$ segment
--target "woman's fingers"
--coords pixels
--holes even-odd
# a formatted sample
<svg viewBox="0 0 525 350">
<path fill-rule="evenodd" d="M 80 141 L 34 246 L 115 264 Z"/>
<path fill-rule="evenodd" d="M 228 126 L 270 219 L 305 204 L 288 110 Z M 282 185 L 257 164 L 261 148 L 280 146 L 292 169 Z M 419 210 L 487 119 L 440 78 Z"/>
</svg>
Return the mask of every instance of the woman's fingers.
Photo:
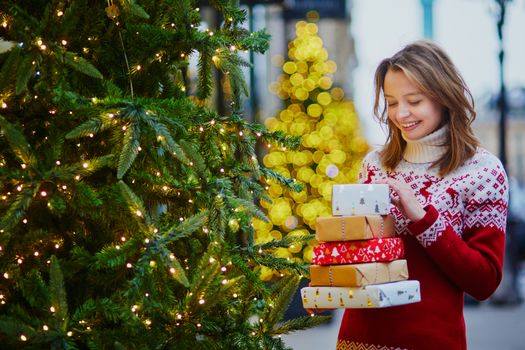
<svg viewBox="0 0 525 350">
<path fill-rule="evenodd" d="M 405 182 L 401 181 L 392 178 L 388 178 L 384 180 L 392 189 L 394 193 L 392 194 L 391 198 L 391 202 L 400 210 L 403 215 L 412 221 L 417 221 L 421 219 L 426 213 L 422 205 L 420 204 L 413 191 Z"/>
</svg>

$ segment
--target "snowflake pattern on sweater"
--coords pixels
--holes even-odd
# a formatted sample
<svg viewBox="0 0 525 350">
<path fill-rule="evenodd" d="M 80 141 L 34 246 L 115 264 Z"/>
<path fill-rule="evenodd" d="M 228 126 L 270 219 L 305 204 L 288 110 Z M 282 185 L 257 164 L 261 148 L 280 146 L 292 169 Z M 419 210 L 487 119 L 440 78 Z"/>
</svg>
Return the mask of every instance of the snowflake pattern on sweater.
<svg viewBox="0 0 525 350">
<path fill-rule="evenodd" d="M 415 195 L 423 206 L 433 205 L 440 214 L 438 220 L 429 228 L 417 237 L 423 246 L 429 246 L 435 242 L 448 225 L 452 226 L 453 231 L 460 236 L 465 228 L 490 227 L 504 231 L 507 217 L 503 215 L 507 209 L 508 185 L 504 170 L 499 160 L 484 149 L 479 149 L 475 156 L 453 173 L 443 177 L 438 176 L 437 169 L 429 169 L 418 164 L 402 161 L 398 168 L 388 176 L 405 182 L 415 191 Z M 359 175 L 359 182 L 375 182 L 384 180 L 387 176 L 379 167 L 379 156 L 377 152 L 372 152 L 366 159 Z M 402 215 L 398 209 L 394 207 L 390 213 L 395 216 L 396 230 L 397 235 L 410 234 L 408 228 L 409 220 Z"/>
</svg>

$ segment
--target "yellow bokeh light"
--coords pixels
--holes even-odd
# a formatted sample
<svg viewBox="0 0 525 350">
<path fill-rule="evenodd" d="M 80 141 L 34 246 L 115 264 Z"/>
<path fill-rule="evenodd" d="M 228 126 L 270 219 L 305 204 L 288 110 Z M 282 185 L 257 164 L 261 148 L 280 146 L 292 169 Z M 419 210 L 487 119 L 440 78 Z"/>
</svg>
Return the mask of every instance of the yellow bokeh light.
<svg viewBox="0 0 525 350">
<path fill-rule="evenodd" d="M 313 79 L 309 77 L 310 78 L 305 79 L 302 84 L 303 88 L 310 92 L 316 88 L 316 81 Z"/>
<path fill-rule="evenodd" d="M 328 71 L 326 72 L 328 73 L 332 73 L 336 72 L 337 68 L 337 64 L 334 61 L 330 60 L 326 62 L 326 66 Z"/>
<path fill-rule="evenodd" d="M 298 180 L 302 181 L 303 182 L 309 182 L 312 175 L 313 177 L 314 173 L 314 170 L 309 167 L 301 167 L 298 172 L 297 175 Z"/>
<path fill-rule="evenodd" d="M 312 117 L 318 118 L 321 114 L 323 110 L 321 106 L 318 104 L 314 104 L 316 103 L 309 105 L 307 109 L 307 113 Z"/>
<path fill-rule="evenodd" d="M 323 126 L 319 131 L 320 134 L 322 139 L 327 140 L 329 140 L 333 138 L 334 136 L 334 132 L 331 126 Z"/>
<path fill-rule="evenodd" d="M 306 30 L 307 30 L 309 34 L 313 35 L 317 34 L 318 30 L 318 28 L 316 24 L 312 23 L 308 23 L 307 25 L 306 23 Z"/>
<path fill-rule="evenodd" d="M 291 75 L 290 80 L 291 84 L 294 86 L 299 86 L 303 84 L 304 79 L 301 73 L 295 73 Z"/>
<path fill-rule="evenodd" d="M 322 92 L 318 94 L 317 99 L 318 103 L 321 105 L 325 106 L 331 103 L 332 101 L 331 95 L 327 92 Z"/>
<path fill-rule="evenodd" d="M 319 79 L 319 86 L 323 89 L 327 90 L 328 89 L 332 86 L 332 79 L 329 77 L 323 77 Z"/>
<path fill-rule="evenodd" d="M 293 121 L 294 117 L 294 113 L 292 111 L 288 110 L 283 110 L 282 112 L 281 110 L 280 116 L 279 114 L 281 120 L 285 122 L 288 122 Z"/>
<path fill-rule="evenodd" d="M 303 73 L 303 74 L 308 72 L 308 68 L 309 68 L 307 63 L 303 61 L 301 61 L 296 63 L 296 71 L 299 73 Z"/>
<path fill-rule="evenodd" d="M 300 87 L 295 90 L 294 94 L 297 99 L 303 101 L 307 99 L 309 95 L 307 90 L 301 87 Z"/>
<path fill-rule="evenodd" d="M 274 230 L 270 232 L 270 236 L 274 239 L 277 240 L 281 240 L 282 238 L 282 233 L 280 231 Z"/>
<path fill-rule="evenodd" d="M 341 101 L 344 97 L 344 91 L 342 88 L 336 87 L 337 88 L 333 88 L 330 92 L 331 95 L 333 100 L 337 101 Z"/>
<path fill-rule="evenodd" d="M 294 62 L 288 61 L 283 66 L 283 71 L 286 73 L 291 75 L 292 74 L 296 72 L 297 68 L 296 64 Z"/>
</svg>

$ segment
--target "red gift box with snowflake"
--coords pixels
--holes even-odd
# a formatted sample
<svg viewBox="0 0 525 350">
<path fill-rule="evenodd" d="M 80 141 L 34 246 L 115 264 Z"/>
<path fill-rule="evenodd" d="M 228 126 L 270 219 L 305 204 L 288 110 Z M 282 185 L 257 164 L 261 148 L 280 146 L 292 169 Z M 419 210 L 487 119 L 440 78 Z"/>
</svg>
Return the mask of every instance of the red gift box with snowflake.
<svg viewBox="0 0 525 350">
<path fill-rule="evenodd" d="M 319 265 L 326 265 L 347 264 L 373 262 L 382 262 L 391 261 L 402 258 L 404 254 L 404 247 L 401 238 L 379 238 L 377 239 L 341 242 L 322 242 L 313 248 L 313 253 L 312 264 Z"/>
</svg>

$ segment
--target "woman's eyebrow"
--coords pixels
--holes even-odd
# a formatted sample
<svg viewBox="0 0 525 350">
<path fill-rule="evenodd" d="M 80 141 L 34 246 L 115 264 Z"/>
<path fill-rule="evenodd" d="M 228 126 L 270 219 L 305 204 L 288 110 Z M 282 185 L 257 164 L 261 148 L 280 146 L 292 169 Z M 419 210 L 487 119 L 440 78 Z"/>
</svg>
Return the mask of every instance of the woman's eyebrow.
<svg viewBox="0 0 525 350">
<path fill-rule="evenodd" d="M 420 92 L 413 92 L 405 94 L 404 93 L 403 97 L 407 97 L 412 96 L 419 95 L 423 94 Z M 393 96 L 388 94 L 384 94 L 385 98 L 393 98 Z"/>
</svg>

